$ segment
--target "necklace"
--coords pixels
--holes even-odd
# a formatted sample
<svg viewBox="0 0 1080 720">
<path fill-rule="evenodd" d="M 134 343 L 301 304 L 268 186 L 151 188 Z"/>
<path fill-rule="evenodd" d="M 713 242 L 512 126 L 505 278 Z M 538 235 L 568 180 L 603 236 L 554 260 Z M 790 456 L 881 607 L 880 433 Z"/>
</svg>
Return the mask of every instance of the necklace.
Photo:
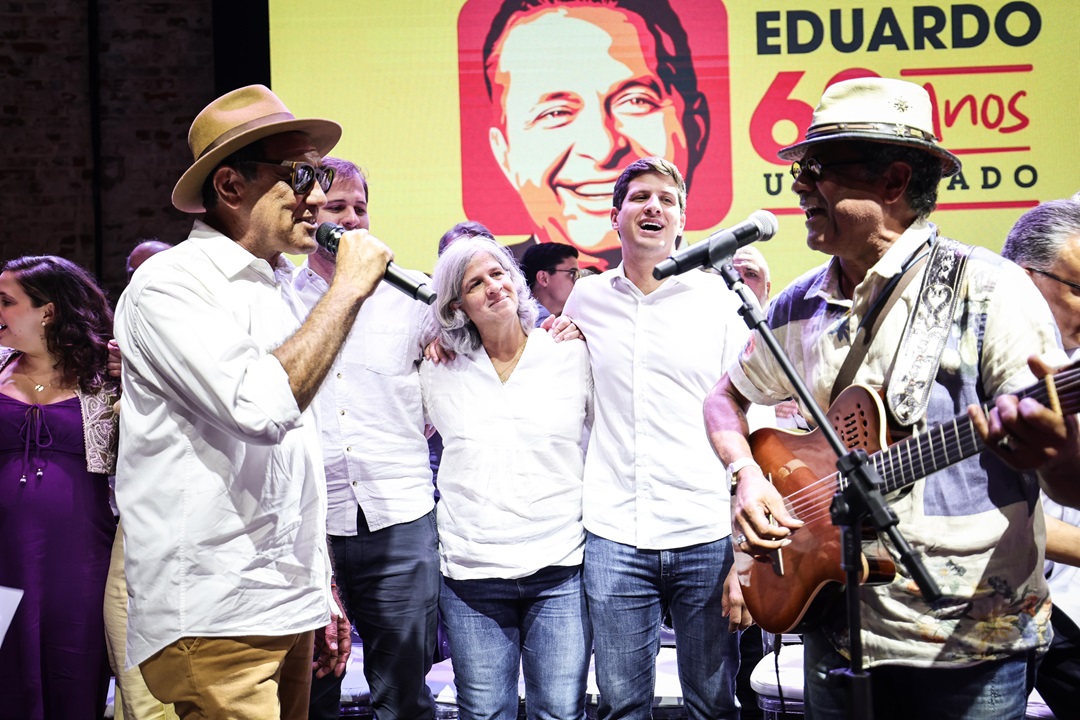
<svg viewBox="0 0 1080 720">
<path fill-rule="evenodd" d="M 61 388 L 61 385 L 55 385 L 51 383 L 43 383 L 36 380 L 31 376 L 25 373 L 18 373 L 29 380 L 33 385 L 35 391 L 39 393 L 43 392 L 47 388 Z"/>
<path fill-rule="evenodd" d="M 516 366 L 523 353 L 527 343 L 527 337 L 521 344 L 514 357 L 507 364 L 501 372 L 497 370 L 497 374 L 502 384 L 506 383 L 510 375 Z"/>
</svg>

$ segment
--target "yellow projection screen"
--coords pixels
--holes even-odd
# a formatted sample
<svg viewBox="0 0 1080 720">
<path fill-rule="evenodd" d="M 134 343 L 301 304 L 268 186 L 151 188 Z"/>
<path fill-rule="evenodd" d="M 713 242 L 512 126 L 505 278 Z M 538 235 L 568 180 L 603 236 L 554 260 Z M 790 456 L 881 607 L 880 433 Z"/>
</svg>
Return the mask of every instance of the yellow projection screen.
<svg viewBox="0 0 1080 720">
<path fill-rule="evenodd" d="M 640 155 L 665 155 L 690 176 L 686 237 L 691 243 L 764 207 L 780 216 L 780 233 L 762 249 L 769 260 L 776 289 L 825 259 L 806 248 L 803 219 L 776 149 L 799 139 L 825 86 L 840 79 L 878 74 L 924 85 L 933 100 L 935 133 L 964 163 L 962 174 L 943 181 L 933 219 L 945 235 L 998 250 L 1010 226 L 1029 206 L 1080 191 L 1080 3 L 1051 0 L 940 4 L 892 3 L 683 0 L 406 0 L 270 0 L 272 86 L 296 114 L 336 119 L 346 130 L 334 154 L 354 161 L 369 174 L 371 229 L 394 249 L 400 265 L 431 271 L 440 234 L 462 219 L 481 221 L 517 253 L 536 241 L 572 242 L 582 251 L 584 265 L 610 266 L 619 260 L 617 241 L 610 229 L 611 184 L 621 168 Z"/>
</svg>

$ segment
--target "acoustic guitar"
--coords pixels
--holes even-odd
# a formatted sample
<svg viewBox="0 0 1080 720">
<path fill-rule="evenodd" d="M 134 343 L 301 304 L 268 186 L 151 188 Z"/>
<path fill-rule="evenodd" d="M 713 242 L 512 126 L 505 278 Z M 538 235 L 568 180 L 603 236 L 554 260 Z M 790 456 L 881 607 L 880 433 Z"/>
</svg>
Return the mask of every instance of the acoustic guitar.
<svg viewBox="0 0 1080 720">
<path fill-rule="evenodd" d="M 772 633 L 802 632 L 841 591 L 846 577 L 841 567 L 841 530 L 831 522 L 830 507 L 834 494 L 846 486 L 846 480 L 836 472 L 836 456 L 819 430 L 803 433 L 765 427 L 752 433 L 749 440 L 754 458 L 783 497 L 787 510 L 805 524 L 791 535 L 792 544 L 757 558 L 735 550 L 735 566 L 747 608 L 760 628 Z M 884 407 L 876 390 L 857 384 L 844 389 L 829 409 L 826 416 L 847 449 L 864 449 L 884 482 L 883 493 L 895 492 L 981 451 L 984 447 L 978 432 L 966 414 L 889 445 Z M 1077 362 L 1015 395 L 1034 398 L 1057 412 L 1075 413 L 1080 411 L 1080 370 Z M 871 528 L 863 544 L 862 583 L 871 585 L 889 583 L 895 575 L 895 564 Z"/>
</svg>

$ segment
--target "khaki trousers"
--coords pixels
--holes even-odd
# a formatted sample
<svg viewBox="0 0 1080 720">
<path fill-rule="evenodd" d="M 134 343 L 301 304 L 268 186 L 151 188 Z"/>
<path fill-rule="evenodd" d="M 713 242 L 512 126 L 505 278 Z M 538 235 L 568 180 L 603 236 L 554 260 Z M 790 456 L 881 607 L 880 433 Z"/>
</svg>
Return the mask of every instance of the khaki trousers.
<svg viewBox="0 0 1080 720">
<path fill-rule="evenodd" d="M 192 637 L 180 638 L 139 665 L 148 688 L 160 700 L 173 703 L 179 716 L 184 720 L 307 720 L 310 693 L 314 632 L 283 636 L 250 636 L 226 638 Z"/>
<path fill-rule="evenodd" d="M 104 610 L 104 618 L 109 659 L 116 678 L 115 720 L 177 720 L 177 716 L 171 705 L 164 705 L 148 691 L 138 666 L 124 672 L 127 616 L 127 591 L 124 570 L 123 541 L 123 528 L 118 526 L 112 550 L 110 567 L 106 587 Z"/>
</svg>

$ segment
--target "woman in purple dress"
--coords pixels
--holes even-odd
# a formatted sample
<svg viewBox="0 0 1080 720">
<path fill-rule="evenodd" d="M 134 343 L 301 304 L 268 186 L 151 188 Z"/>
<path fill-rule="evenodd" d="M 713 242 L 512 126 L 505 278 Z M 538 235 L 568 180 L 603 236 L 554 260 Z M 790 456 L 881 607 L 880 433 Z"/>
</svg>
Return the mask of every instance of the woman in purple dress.
<svg viewBox="0 0 1080 720">
<path fill-rule="evenodd" d="M 107 341 L 111 335 L 112 315 L 104 294 L 86 271 L 61 257 L 22 257 L 5 264 L 0 272 L 0 586 L 19 588 L 24 592 L 5 640 L 0 647 L 0 720 L 99 720 L 104 710 L 109 676 L 103 622 L 103 596 L 115 526 L 109 503 L 108 475 L 114 470 L 118 425 L 113 410 L 117 384 L 106 376 Z"/>
</svg>

